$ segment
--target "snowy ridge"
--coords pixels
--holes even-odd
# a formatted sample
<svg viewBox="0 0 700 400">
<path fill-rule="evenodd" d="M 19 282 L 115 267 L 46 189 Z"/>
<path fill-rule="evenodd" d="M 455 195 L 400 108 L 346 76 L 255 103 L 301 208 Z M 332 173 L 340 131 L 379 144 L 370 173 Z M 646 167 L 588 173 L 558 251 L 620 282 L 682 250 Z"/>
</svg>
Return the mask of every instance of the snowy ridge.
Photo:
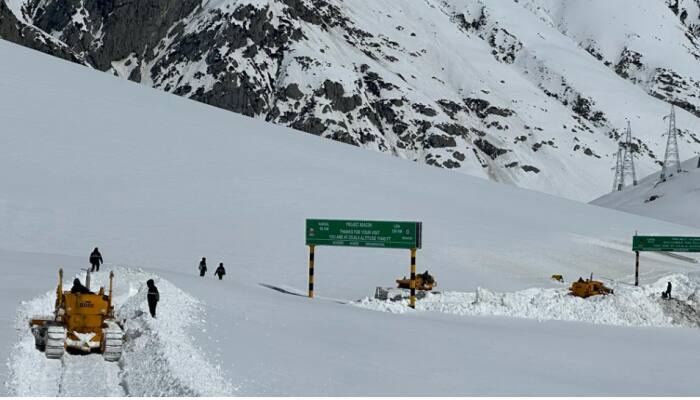
<svg viewBox="0 0 700 400">
<path fill-rule="evenodd" d="M 235 391 L 222 376 L 220 368 L 206 361 L 202 349 L 194 345 L 188 332 L 192 329 L 200 329 L 205 317 L 201 304 L 198 300 L 180 290 L 165 279 L 157 278 L 155 283 L 168 295 L 159 305 L 159 319 L 153 320 L 147 313 L 145 281 L 154 276 L 136 268 L 103 266 L 103 271 L 111 270 L 115 271 L 115 313 L 118 320 L 126 320 L 126 346 L 121 360 L 117 363 L 105 362 L 99 353 L 86 356 L 65 354 L 63 360 L 48 360 L 45 355 L 34 348 L 33 337 L 28 333 L 27 322 L 32 315 L 51 315 L 56 296 L 53 291 L 30 301 L 23 302 L 17 311 L 16 324 L 19 343 L 15 345 L 9 360 L 10 378 L 6 384 L 12 396 L 195 396 L 232 395 Z M 107 285 L 108 272 L 92 273 L 92 289 Z M 70 287 L 73 277 L 64 281 L 64 287 Z M 84 272 L 74 276 L 84 281 Z"/>
<path fill-rule="evenodd" d="M 676 274 L 664 277 L 653 283 L 638 288 L 627 284 L 614 283 L 610 285 L 615 295 L 593 297 L 588 299 L 579 298 L 569 295 L 568 288 L 534 288 L 508 293 L 494 292 L 484 288 L 478 288 L 476 292 L 447 292 L 436 294 L 429 293 L 417 303 L 416 312 L 453 314 L 464 316 L 499 316 L 532 319 L 541 321 L 550 320 L 573 321 L 608 325 L 654 327 L 687 327 L 700 328 L 700 275 L 691 276 Z M 398 313 L 414 312 L 408 305 L 408 300 L 394 302 L 365 298 L 352 304 L 359 307 L 379 311 Z M 675 300 L 668 301 L 660 299 L 660 293 L 665 290 L 667 281 L 673 282 L 673 295 Z"/>
<path fill-rule="evenodd" d="M 615 191 L 605 195 L 591 202 L 591 204 L 676 223 L 700 228 L 700 213 L 698 213 L 698 204 L 700 204 L 700 167 L 698 157 L 694 157 L 681 163 L 682 173 L 674 173 L 663 182 L 659 182 L 660 172 L 656 172 L 639 181 L 637 186 L 628 185 L 621 191 Z"/>
<path fill-rule="evenodd" d="M 678 115 L 682 141 L 693 152 L 700 151 L 700 82 L 695 74 L 700 66 L 700 7 L 694 1 L 576 0 L 557 1 L 443 0 L 360 2 L 333 0 L 204 0 L 128 2 L 117 7 L 97 0 L 12 0 L 12 7 L 35 25 L 66 43 L 103 71 L 175 94 L 316 135 L 432 165 L 569 198 L 588 201 L 606 192 L 619 138 L 627 117 L 632 121 L 640 176 L 654 171 L 664 147 L 662 118 L 671 102 L 684 110 Z"/>
</svg>

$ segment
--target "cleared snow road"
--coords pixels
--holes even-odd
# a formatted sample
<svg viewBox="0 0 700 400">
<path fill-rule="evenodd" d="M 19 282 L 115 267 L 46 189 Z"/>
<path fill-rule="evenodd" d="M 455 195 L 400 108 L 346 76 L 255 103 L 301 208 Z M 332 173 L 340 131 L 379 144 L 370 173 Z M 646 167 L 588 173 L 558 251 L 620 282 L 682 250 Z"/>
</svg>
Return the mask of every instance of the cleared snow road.
<svg viewBox="0 0 700 400">
<path fill-rule="evenodd" d="M 62 371 L 57 395 L 63 397 L 88 397 L 125 396 L 126 394 L 121 384 L 120 377 L 120 369 L 118 363 L 108 363 L 103 360 L 102 356 L 98 354 L 94 354 L 83 356 L 65 354 L 60 367 Z"/>
</svg>

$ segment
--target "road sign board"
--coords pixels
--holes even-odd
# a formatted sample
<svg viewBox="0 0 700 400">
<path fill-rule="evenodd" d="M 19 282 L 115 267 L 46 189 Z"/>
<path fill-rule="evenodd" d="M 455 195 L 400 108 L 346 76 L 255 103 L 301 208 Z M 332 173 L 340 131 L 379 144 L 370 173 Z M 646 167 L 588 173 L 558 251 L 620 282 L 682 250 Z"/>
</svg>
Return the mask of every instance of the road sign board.
<svg viewBox="0 0 700 400">
<path fill-rule="evenodd" d="M 684 252 L 700 252 L 700 237 L 667 236 L 633 236 L 633 251 L 661 251 Z"/>
<path fill-rule="evenodd" d="M 381 221 L 366 221 L 350 220 L 306 219 L 306 245 L 313 245 L 364 247 L 409 249 L 414 248 L 421 248 L 422 232 L 422 222 Z"/>
</svg>

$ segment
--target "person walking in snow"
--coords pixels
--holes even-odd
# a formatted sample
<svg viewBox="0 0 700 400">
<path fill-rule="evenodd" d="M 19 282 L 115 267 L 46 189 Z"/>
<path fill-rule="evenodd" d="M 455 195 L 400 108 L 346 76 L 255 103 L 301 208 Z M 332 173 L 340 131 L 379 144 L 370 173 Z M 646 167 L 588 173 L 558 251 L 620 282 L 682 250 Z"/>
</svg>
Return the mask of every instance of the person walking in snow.
<svg viewBox="0 0 700 400">
<path fill-rule="evenodd" d="M 668 282 L 667 284 L 667 288 L 665 294 L 666 292 L 666 297 L 667 299 L 671 299 L 671 296 L 672 286 L 671 282 Z"/>
<path fill-rule="evenodd" d="M 92 266 L 91 271 L 92 272 L 99 271 L 100 264 L 104 263 L 103 262 L 102 256 L 97 247 L 95 247 L 89 258 L 91 266 Z"/>
<path fill-rule="evenodd" d="M 219 278 L 219 280 L 222 280 L 223 276 L 227 273 L 226 272 L 222 262 L 221 262 L 215 271 L 215 276 L 216 274 Z"/>
<path fill-rule="evenodd" d="M 202 256 L 202 260 L 201 260 L 199 265 L 200 277 L 204 277 L 207 270 L 206 262 L 206 258 Z"/>
<path fill-rule="evenodd" d="M 157 288 L 154 283 L 153 279 L 149 279 L 147 282 L 148 290 L 147 299 L 150 313 L 153 318 L 156 318 L 156 308 L 159 301 L 159 292 Z"/>
</svg>

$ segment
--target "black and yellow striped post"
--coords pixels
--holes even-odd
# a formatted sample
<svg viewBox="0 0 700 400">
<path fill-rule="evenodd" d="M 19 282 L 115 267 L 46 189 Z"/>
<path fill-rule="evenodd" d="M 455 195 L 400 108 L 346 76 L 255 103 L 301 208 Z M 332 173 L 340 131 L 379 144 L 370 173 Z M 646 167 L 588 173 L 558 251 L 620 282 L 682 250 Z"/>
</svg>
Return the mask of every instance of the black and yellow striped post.
<svg viewBox="0 0 700 400">
<path fill-rule="evenodd" d="M 309 299 L 314 297 L 314 261 L 315 245 L 309 245 L 309 276 L 308 295 Z"/>
<path fill-rule="evenodd" d="M 410 301 L 409 306 L 415 309 L 416 297 L 416 248 L 411 248 L 411 259 L 410 282 Z"/>
</svg>

